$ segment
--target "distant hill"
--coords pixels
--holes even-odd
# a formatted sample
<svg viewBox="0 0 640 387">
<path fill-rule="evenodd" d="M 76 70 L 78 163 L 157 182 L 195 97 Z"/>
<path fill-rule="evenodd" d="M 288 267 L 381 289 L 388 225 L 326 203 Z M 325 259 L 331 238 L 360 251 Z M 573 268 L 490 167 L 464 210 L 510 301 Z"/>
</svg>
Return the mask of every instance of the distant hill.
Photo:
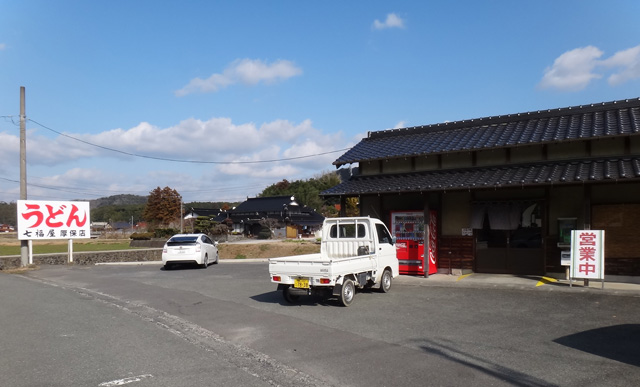
<svg viewBox="0 0 640 387">
<path fill-rule="evenodd" d="M 90 208 L 93 209 L 102 207 L 107 206 L 121 206 L 132 205 L 147 204 L 147 196 L 134 195 L 130 194 L 122 194 L 120 195 L 115 195 L 98 199 L 90 200 Z"/>
</svg>

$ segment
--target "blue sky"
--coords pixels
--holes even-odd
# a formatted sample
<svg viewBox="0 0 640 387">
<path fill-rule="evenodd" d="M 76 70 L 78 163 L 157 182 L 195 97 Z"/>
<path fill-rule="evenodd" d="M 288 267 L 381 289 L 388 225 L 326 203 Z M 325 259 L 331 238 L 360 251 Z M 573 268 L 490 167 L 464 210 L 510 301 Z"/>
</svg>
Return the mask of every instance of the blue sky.
<svg viewBox="0 0 640 387">
<path fill-rule="evenodd" d="M 636 1 L 353 1 L 349 2 L 265 1 L 12 1 L 0 0 L 0 202 L 19 200 L 19 107 L 20 85 L 26 88 L 28 198 L 43 200 L 91 199 L 123 193 L 145 195 L 157 186 L 176 188 L 185 201 L 242 201 L 277 181 L 306 179 L 335 169 L 331 163 L 370 131 L 564 107 L 640 97 L 640 2 Z"/>
</svg>

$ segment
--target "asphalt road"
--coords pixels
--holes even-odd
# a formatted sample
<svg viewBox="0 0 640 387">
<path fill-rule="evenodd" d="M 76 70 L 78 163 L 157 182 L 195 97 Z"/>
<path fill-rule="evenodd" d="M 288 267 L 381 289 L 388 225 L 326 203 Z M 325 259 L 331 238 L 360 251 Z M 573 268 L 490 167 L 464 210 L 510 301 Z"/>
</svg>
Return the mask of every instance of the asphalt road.
<svg viewBox="0 0 640 387">
<path fill-rule="evenodd" d="M 267 263 L 220 263 L 205 270 L 188 268 L 166 271 L 158 265 L 132 266 L 48 266 L 21 276 L 0 274 L 0 369 L 3 386 L 104 386 L 129 384 L 134 387 L 153 386 L 446 386 L 632 386 L 640 379 L 640 298 L 636 293 L 622 294 L 541 287 L 528 289 L 416 285 L 414 281 L 395 281 L 390 293 L 359 292 L 352 306 L 344 309 L 334 299 L 304 298 L 296 305 L 288 305 L 268 279 Z"/>
</svg>

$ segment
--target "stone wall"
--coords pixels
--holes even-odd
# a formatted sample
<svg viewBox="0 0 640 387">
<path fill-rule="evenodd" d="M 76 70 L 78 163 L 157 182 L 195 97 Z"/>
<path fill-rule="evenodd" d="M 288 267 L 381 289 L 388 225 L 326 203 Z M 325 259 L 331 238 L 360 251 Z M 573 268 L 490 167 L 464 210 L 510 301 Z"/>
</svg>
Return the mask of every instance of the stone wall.
<svg viewBox="0 0 640 387">
<path fill-rule="evenodd" d="M 121 250 L 113 251 L 91 252 L 73 252 L 73 263 L 80 265 L 92 265 L 97 263 L 116 262 L 160 261 L 162 258 L 162 248 L 151 248 L 149 249 Z M 37 254 L 33 256 L 33 263 L 36 265 L 63 265 L 68 263 L 68 253 L 57 253 L 55 254 Z M 21 263 L 21 256 L 5 256 L 0 258 L 0 270 L 20 267 Z"/>
</svg>

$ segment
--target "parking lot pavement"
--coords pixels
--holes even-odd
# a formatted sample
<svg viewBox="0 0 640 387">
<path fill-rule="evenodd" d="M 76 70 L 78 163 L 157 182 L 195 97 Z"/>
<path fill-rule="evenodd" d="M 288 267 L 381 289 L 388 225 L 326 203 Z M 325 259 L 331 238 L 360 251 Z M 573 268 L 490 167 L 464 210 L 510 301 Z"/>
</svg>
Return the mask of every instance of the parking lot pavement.
<svg viewBox="0 0 640 387">
<path fill-rule="evenodd" d="M 422 276 L 400 275 L 393 280 L 398 284 L 418 286 L 449 286 L 472 287 L 502 287 L 511 288 L 580 291 L 602 291 L 608 293 L 614 293 L 619 292 L 627 294 L 635 292 L 640 296 L 640 279 L 631 279 L 637 283 L 619 281 L 605 278 L 604 287 L 601 281 L 590 280 L 587 284 L 582 280 L 569 281 L 564 279 L 559 279 L 548 276 L 522 275 L 472 273 L 461 275 L 437 274 L 430 275 L 426 278 Z M 221 259 L 220 264 L 269 263 L 267 258 L 250 259 Z M 146 262 L 126 262 L 100 263 L 96 265 L 161 265 L 162 261 L 150 261 Z"/>
<path fill-rule="evenodd" d="M 501 274 L 472 273 L 463 275 L 435 274 L 431 275 L 427 278 L 420 276 L 401 275 L 395 279 L 397 284 L 403 284 L 421 286 L 450 286 L 483 287 L 502 287 L 532 289 L 552 289 L 572 291 L 580 290 L 587 291 L 622 292 L 626 294 L 629 292 L 636 292 L 640 297 L 640 283 L 614 282 L 605 278 L 604 287 L 601 281 L 590 280 L 587 284 L 582 280 L 573 280 L 571 283 L 567 280 L 561 280 L 554 278 L 545 276 L 523 275 L 524 276 Z"/>
</svg>

